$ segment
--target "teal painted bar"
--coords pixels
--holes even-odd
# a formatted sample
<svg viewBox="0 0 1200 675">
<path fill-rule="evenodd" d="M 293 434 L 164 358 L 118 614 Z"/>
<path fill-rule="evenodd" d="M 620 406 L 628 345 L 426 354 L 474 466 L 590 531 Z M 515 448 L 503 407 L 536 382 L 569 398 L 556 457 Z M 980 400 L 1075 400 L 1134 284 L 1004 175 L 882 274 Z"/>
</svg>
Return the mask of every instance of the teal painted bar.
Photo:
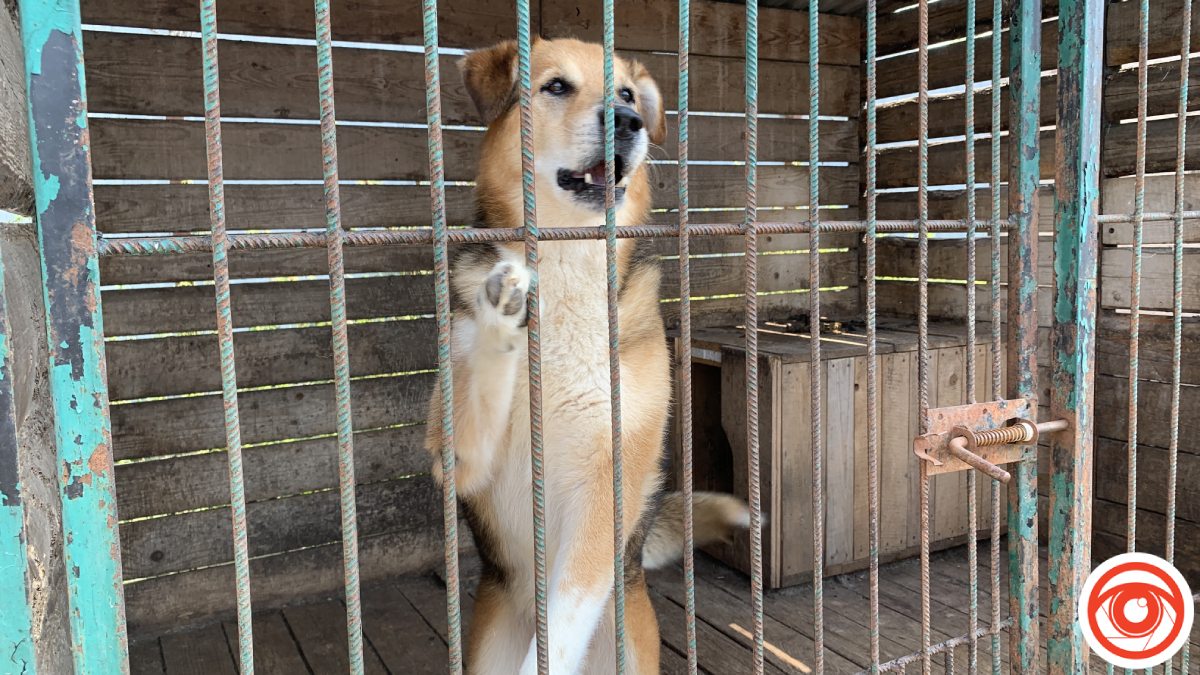
<svg viewBox="0 0 1200 675">
<path fill-rule="evenodd" d="M 89 150 L 79 3 L 74 0 L 23 0 L 20 4 L 25 60 L 39 245 L 42 260 L 48 332 L 50 389 L 53 402 L 60 482 L 72 653 L 77 675 L 128 673 L 128 663 L 110 429 Z"/>
<path fill-rule="evenodd" d="M 24 675 L 36 675 L 32 636 L 32 617 L 27 599 L 27 560 L 23 532 L 24 515 L 17 454 L 16 413 L 12 389 L 13 383 L 12 355 L 8 337 L 9 333 L 6 298 L 4 294 L 4 272 L 2 259 L 0 259 L 0 609 L 0 674 L 17 673 Z"/>
</svg>

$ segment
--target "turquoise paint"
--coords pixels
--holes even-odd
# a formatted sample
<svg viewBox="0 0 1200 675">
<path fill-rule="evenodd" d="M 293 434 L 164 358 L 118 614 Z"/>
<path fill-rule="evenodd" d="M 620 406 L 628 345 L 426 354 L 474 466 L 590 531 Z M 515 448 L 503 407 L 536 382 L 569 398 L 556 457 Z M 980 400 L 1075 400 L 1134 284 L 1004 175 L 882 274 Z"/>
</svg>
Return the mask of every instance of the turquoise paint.
<svg viewBox="0 0 1200 675">
<path fill-rule="evenodd" d="M 76 0 L 23 0 L 20 5 L 25 58 L 31 141 L 50 356 L 49 379 L 55 417 L 55 431 L 60 479 L 72 655 L 77 674 L 128 674 L 128 665 L 107 394 L 94 221 L 90 185 L 90 165 L 86 152 L 86 104 L 79 7 Z M 91 240 L 79 241 L 78 228 L 87 227 Z M 63 277 L 75 272 L 75 283 Z"/>
</svg>

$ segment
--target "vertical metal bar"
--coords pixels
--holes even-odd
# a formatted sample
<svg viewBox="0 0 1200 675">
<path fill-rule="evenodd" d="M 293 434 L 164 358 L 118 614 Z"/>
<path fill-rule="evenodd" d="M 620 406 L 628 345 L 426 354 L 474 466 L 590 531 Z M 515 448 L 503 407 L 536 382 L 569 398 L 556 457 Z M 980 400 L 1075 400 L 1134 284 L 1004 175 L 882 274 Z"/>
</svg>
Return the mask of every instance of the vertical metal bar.
<svg viewBox="0 0 1200 675">
<path fill-rule="evenodd" d="M 623 469 L 621 421 L 620 362 L 618 319 L 617 259 L 616 241 L 615 152 L 614 7 L 614 0 L 604 0 L 604 97 L 605 197 L 605 231 L 607 271 L 609 352 L 612 440 L 614 544 L 614 577 L 615 631 L 617 675 L 624 675 L 626 666 L 625 623 L 625 584 L 623 514 Z"/>
<path fill-rule="evenodd" d="M 1170 445 L 1166 523 L 1165 559 L 1173 564 L 1175 549 L 1175 524 L 1177 501 L 1181 368 L 1183 269 L 1183 220 L 1185 176 L 1187 111 L 1188 106 L 1192 11 L 1191 0 L 1183 0 L 1180 69 L 1180 78 L 1173 230 L 1172 387 L 1170 422 Z M 1181 660 L 1181 673 L 1187 674 L 1189 643 L 1184 644 Z M 1171 660 L 1164 665 L 1164 675 L 1171 675 Z"/>
<path fill-rule="evenodd" d="M 918 7 L 919 38 L 918 53 L 918 101 L 919 105 L 918 140 L 919 179 L 918 186 L 918 251 L 919 255 L 918 288 L 919 301 L 918 316 L 918 415 L 919 433 L 926 433 L 929 406 L 928 369 L 928 259 L 929 234 L 927 222 L 928 216 L 928 68 L 929 56 L 928 21 L 929 17 L 928 0 L 920 0 Z M 931 675 L 931 620 L 930 555 L 929 478 L 925 464 L 921 461 L 919 481 L 921 584 L 921 637 L 922 675 Z"/>
<path fill-rule="evenodd" d="M 975 133 L 974 127 L 975 103 L 975 76 L 976 0 L 967 0 L 966 24 L 967 28 L 964 94 L 965 116 L 966 200 L 968 229 L 966 233 L 967 261 L 966 301 L 967 305 L 966 374 L 967 403 L 976 403 L 976 364 L 975 353 L 976 331 L 976 230 L 975 226 L 976 210 Z M 975 471 L 967 471 L 968 504 L 967 508 L 968 530 L 969 611 L 968 622 L 968 675 L 977 675 L 978 661 L 978 578 L 977 475 Z"/>
<path fill-rule="evenodd" d="M 78 673 L 129 673 L 115 493 L 90 160 L 79 3 L 50 0 L 23 0 L 20 4 L 36 208 L 46 308 L 50 390 L 53 401 L 58 464 L 64 467 L 60 483 L 73 661 Z"/>
<path fill-rule="evenodd" d="M 990 80 L 990 100 L 991 104 L 990 173 L 991 216 L 990 225 L 991 265 L 990 285 L 991 295 L 991 381 L 990 396 L 992 400 L 1003 399 L 1000 281 L 1000 260 L 1001 230 L 1000 207 L 1001 202 L 1000 177 L 1002 91 L 1001 87 L 1002 61 L 1002 0 L 993 0 L 991 33 L 992 69 Z M 1000 483 L 991 480 L 990 579 L 991 610 L 990 621 L 992 675 L 1001 675 L 1000 637 L 1000 574 L 999 557 L 1001 512 L 1000 503 Z"/>
<path fill-rule="evenodd" d="M 437 0 L 422 0 L 427 112 L 436 311 L 438 331 L 438 356 L 442 419 L 443 528 L 444 528 L 448 633 L 449 670 L 451 675 L 461 675 L 463 671 L 459 569 L 458 558 L 458 517 L 453 415 L 453 381 L 451 351 L 451 317 L 448 276 L 449 270 L 443 156 L 437 11 Z"/>
<path fill-rule="evenodd" d="M 1142 263 L 1147 111 L 1149 0 L 1140 0 L 1138 32 L 1139 40 L 1137 141 L 1136 152 L 1135 199 L 1133 219 L 1133 255 L 1131 275 L 1128 399 L 1127 541 L 1127 549 L 1130 553 L 1136 550 L 1137 473 L 1138 463 L 1137 441 L 1138 437 L 1139 349 L 1141 276 Z"/>
<path fill-rule="evenodd" d="M 677 356 L 681 369 L 681 425 L 685 539 L 684 546 L 685 607 L 688 667 L 688 675 L 698 675 L 698 663 L 694 571 L 693 473 L 692 365 L 690 286 L 690 256 L 688 160 L 689 64 L 690 38 L 690 0 L 679 0 L 678 93 L 678 125 L 679 252 L 680 280 L 681 327 L 680 351 Z"/>
<path fill-rule="evenodd" d="M 363 675 L 363 657 L 356 506 L 353 437 L 345 298 L 345 287 L 336 138 L 336 123 L 332 66 L 331 33 L 328 0 L 315 0 L 316 35 L 321 116 L 322 157 L 326 218 L 326 226 L 330 287 L 332 342 L 335 370 L 335 387 L 337 431 L 339 450 L 339 477 L 343 556 L 347 613 L 349 663 L 352 675 Z"/>
<path fill-rule="evenodd" d="M 867 230 L 865 236 L 867 267 L 866 275 L 867 295 L 867 361 L 868 473 L 870 617 L 870 675 L 878 675 L 880 663 L 879 578 L 879 467 L 876 321 L 876 275 L 877 163 L 876 145 L 877 139 L 877 64 L 877 0 L 868 0 L 866 61 L 867 79 L 867 143 L 866 154 L 867 168 L 866 191 L 867 213 Z"/>
<path fill-rule="evenodd" d="M 762 536 L 758 400 L 757 295 L 757 115 L 758 55 L 758 6 L 756 2 L 747 2 L 745 46 L 746 58 L 746 124 L 745 139 L 746 161 L 745 254 L 745 315 L 747 422 L 747 437 L 750 515 L 752 618 L 753 638 L 752 675 L 762 675 L 765 666 L 762 561 Z"/>
<path fill-rule="evenodd" d="M 531 49 L 530 0 L 517 0 L 518 30 L 518 88 L 520 108 L 523 194 L 523 224 L 525 236 L 526 263 L 532 272 L 527 300 L 527 320 L 533 505 L 535 582 L 536 644 L 538 675 L 546 675 L 548 671 L 548 646 L 544 460 L 542 430 L 542 402 L 540 336 L 540 293 L 538 277 L 538 232 L 536 212 L 534 147 L 532 133 Z"/>
<path fill-rule="evenodd" d="M 1037 293 L 1039 150 L 1041 0 L 1013 0 L 1010 22 L 1010 90 L 1011 102 L 1009 132 L 1009 218 L 1013 228 L 1009 230 L 1008 364 L 1009 398 L 1024 398 L 1036 395 Z M 1010 613 L 1012 617 L 1010 667 L 1021 673 L 1036 673 L 1039 651 L 1038 626 L 1037 468 L 1035 456 L 1015 464 L 1009 488 L 1008 540 L 1009 545 Z"/>
<path fill-rule="evenodd" d="M 235 556 L 235 567 L 240 655 L 240 662 L 249 674 L 254 669 L 246 514 L 242 469 L 242 455 L 231 310 L 223 186 L 223 168 L 220 113 L 218 47 L 214 0 L 201 0 L 201 18 L 204 54 L 205 119 L 209 193 L 212 231 L 214 279 L 216 294 L 217 328 L 221 359 L 222 384 L 229 468 Z"/>
<path fill-rule="evenodd" d="M 0 257 L 0 606 L 5 608 L 0 615 L 0 653 L 9 660 L 14 671 L 29 675 L 35 675 L 36 669 L 32 638 L 32 614 L 29 606 L 26 543 L 24 532 L 24 508 L 22 499 L 18 455 L 18 421 L 13 392 L 14 380 L 12 348 L 10 342 L 11 331 L 7 316 L 7 304 L 4 289 L 4 266 Z"/>
<path fill-rule="evenodd" d="M 812 2 L 809 8 L 809 192 L 809 220 L 811 224 L 809 247 L 810 277 L 810 344 L 811 348 L 810 379 L 812 474 L 814 636 L 814 674 L 824 675 L 823 585 L 824 569 L 825 522 L 822 423 L 822 366 L 820 336 L 820 216 L 819 212 L 820 196 L 819 132 L 820 124 L 819 50 L 820 38 L 818 5 Z"/>
<path fill-rule="evenodd" d="M 1092 502 L 1094 369 L 1098 235 L 1096 220 L 1099 199 L 1100 123 L 1104 40 L 1103 27 L 1105 4 L 1102 0 L 1063 0 L 1059 6 L 1059 39 L 1055 195 L 1055 291 L 1051 337 L 1051 419 L 1068 419 L 1070 429 L 1051 435 L 1049 570 L 1051 598 L 1047 655 L 1050 675 L 1072 675 L 1085 672 L 1088 666 L 1087 651 L 1075 616 L 1082 587 L 1091 569 L 1091 508 Z"/>
</svg>

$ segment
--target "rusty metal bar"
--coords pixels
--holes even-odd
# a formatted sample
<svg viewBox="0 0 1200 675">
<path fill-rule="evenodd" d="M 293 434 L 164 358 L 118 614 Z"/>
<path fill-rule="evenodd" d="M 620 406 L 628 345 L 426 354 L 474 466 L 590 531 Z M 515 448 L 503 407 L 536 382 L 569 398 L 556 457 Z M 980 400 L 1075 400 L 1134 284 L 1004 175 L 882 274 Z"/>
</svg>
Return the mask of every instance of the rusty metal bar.
<svg viewBox="0 0 1200 675">
<path fill-rule="evenodd" d="M 967 0 L 966 25 L 967 30 L 964 92 L 966 181 L 967 220 L 973 222 L 976 218 L 975 134 L 974 123 L 975 108 L 976 0 Z M 978 675 L 978 568 L 977 477 L 974 472 L 967 471 L 968 567 L 968 675 Z M 967 403 L 976 404 L 976 283 L 976 232 L 966 231 L 967 252 L 966 383 Z M 947 661 L 947 671 L 953 673 L 952 663 Z"/>
<path fill-rule="evenodd" d="M 903 673 L 906 666 L 922 658 L 923 653 L 918 651 L 891 660 L 880 665 L 879 673 L 898 671 Z M 971 637 L 968 633 L 930 646 L 928 650 L 931 655 L 936 655 L 963 645 L 968 644 Z M 1012 626 L 1011 617 L 997 623 L 995 627 L 990 627 L 986 629 L 977 629 L 976 637 L 982 637 Z M 872 671 L 865 668 L 854 675 L 870 675 Z"/>
<path fill-rule="evenodd" d="M 354 459 L 344 270 L 336 135 L 329 0 L 315 0 L 316 36 L 321 117 L 322 154 L 330 289 L 332 340 L 334 363 L 337 435 L 339 451 L 339 480 L 349 664 L 352 675 L 362 675 L 364 666 L 359 571 Z"/>
<path fill-rule="evenodd" d="M 991 122 L 990 147 L 990 186 L 991 208 L 990 221 L 991 265 L 990 276 L 991 298 L 991 380 L 990 395 L 992 400 L 1003 400 L 1001 315 L 1000 298 L 1000 232 L 1009 223 L 1001 220 L 1000 175 L 1002 94 L 1001 84 L 1002 54 L 1003 0 L 993 0 L 991 34 L 990 38 L 992 66 L 990 84 Z M 1001 675 L 1000 635 L 999 629 L 1000 617 L 1000 557 L 999 553 L 1001 513 L 1000 501 L 1000 484 L 993 480 L 990 485 L 991 516 L 990 531 L 990 640 L 992 663 L 992 675 Z"/>
<path fill-rule="evenodd" d="M 48 0 L 22 0 L 20 7 L 35 200 L 46 309 L 50 393 L 52 397 L 62 511 L 63 545 L 71 635 L 70 649 L 76 673 L 129 673 L 108 399 L 90 157 L 79 3 Z"/>
<path fill-rule="evenodd" d="M 1063 0 L 1059 6 L 1059 37 L 1055 195 L 1055 291 L 1050 342 L 1051 372 L 1051 419 L 1061 420 L 1064 431 L 1050 436 L 1049 535 L 1049 570 L 1051 601 L 1047 640 L 1048 671 L 1050 675 L 1076 675 L 1087 671 L 1089 658 L 1076 615 L 1080 595 L 1091 568 L 1091 523 L 1094 452 L 1093 439 L 1094 371 L 1098 250 L 1099 161 L 1105 0 Z"/>
<path fill-rule="evenodd" d="M 962 437 L 952 439 L 948 447 L 952 455 L 993 479 L 1003 483 L 1008 483 L 1011 477 L 1009 473 L 979 456 L 968 451 L 966 447 L 966 439 Z M 969 479 L 974 476 L 974 472 L 968 472 Z M 973 515 L 974 508 L 969 508 L 969 514 Z"/>
<path fill-rule="evenodd" d="M 745 64 L 745 95 L 746 117 L 745 140 L 746 161 L 745 242 L 745 317 L 747 424 L 747 450 L 750 516 L 752 620 L 753 639 L 751 672 L 755 675 L 762 675 L 765 667 L 764 630 L 761 494 L 759 443 L 757 316 L 757 122 L 758 54 L 758 2 L 746 2 Z"/>
<path fill-rule="evenodd" d="M 1041 0 L 1014 0 L 1010 6 L 1010 96 L 1008 197 L 1010 218 L 1016 229 L 1009 234 L 1008 357 L 1009 400 L 1036 396 L 1037 296 L 1039 147 Z M 1037 467 L 1035 457 L 1015 464 L 1010 470 L 1014 479 L 1009 485 L 1008 542 L 1009 556 L 1010 612 L 1015 624 L 1010 633 L 1010 667 L 1020 673 L 1036 673 L 1039 662 L 1037 508 Z"/>
<path fill-rule="evenodd" d="M 680 348 L 676 356 L 681 370 L 681 390 L 680 401 L 683 498 L 684 502 L 684 553 L 685 609 L 688 675 L 698 675 L 698 652 L 696 622 L 694 559 L 693 469 L 692 366 L 690 256 L 690 250 L 688 144 L 690 20 L 690 0 L 679 0 L 678 93 L 678 165 L 679 226 L 678 233 L 680 282 Z"/>
<path fill-rule="evenodd" d="M 523 196 L 523 226 L 521 233 L 525 243 L 526 263 L 532 272 L 527 300 L 528 358 L 534 539 L 536 654 L 538 675 L 548 675 L 547 554 L 545 520 L 545 485 L 543 439 L 540 321 L 540 285 L 537 274 L 539 234 L 536 217 L 535 172 L 531 78 L 531 37 L 530 0 L 517 0 L 518 30 L 518 87 L 520 114 Z"/>
<path fill-rule="evenodd" d="M 1179 215 L 1184 219 L 1195 219 L 1200 218 L 1200 211 L 1188 211 L 1185 210 L 1177 212 L 1145 212 L 1140 215 L 1143 222 L 1160 221 L 1174 221 Z M 1135 220 L 1135 214 L 1105 214 L 1097 216 L 1097 222 L 1101 224 L 1120 223 L 1129 223 Z M 1187 70 L 1187 66 L 1182 66 L 1182 70 Z"/>
<path fill-rule="evenodd" d="M 28 575 L 27 544 L 24 523 L 25 514 L 18 456 L 18 434 L 19 422 L 14 393 L 14 379 L 12 334 L 4 288 L 4 264 L 0 258 L 0 606 L 5 608 L 0 617 L 0 654 L 9 660 L 11 667 L 26 675 L 37 675 L 33 640 L 34 628 L 29 599 L 30 583 L 34 580 Z"/>
<path fill-rule="evenodd" d="M 1128 392 L 1127 541 L 1127 551 L 1136 552 L 1136 516 L 1137 508 L 1138 432 L 1139 348 L 1141 289 L 1141 277 L 1143 253 L 1145 175 L 1146 171 L 1146 148 L 1148 69 L 1149 0 L 1139 0 L 1138 27 L 1139 56 L 1138 67 L 1138 102 L 1137 133 L 1131 281 Z"/>
<path fill-rule="evenodd" d="M 821 355 L 820 324 L 820 290 L 821 282 L 819 209 L 820 199 L 820 142 L 819 13 L 814 3 L 809 12 L 809 219 L 815 225 L 809 234 L 810 287 L 810 387 L 812 471 L 814 641 L 814 675 L 823 675 L 825 670 L 823 594 L 825 555 L 824 458 L 822 404 L 822 381 L 823 365 Z"/>
<path fill-rule="evenodd" d="M 439 392 L 441 396 L 441 444 L 445 577 L 446 589 L 448 658 L 450 675 L 462 675 L 463 669 L 461 598 L 458 553 L 458 515 L 453 414 L 453 381 L 451 351 L 451 320 L 447 231 L 445 201 L 437 14 L 437 0 L 423 0 L 423 27 L 426 87 L 426 106 L 429 150 L 433 254 L 438 348 Z"/>
<path fill-rule="evenodd" d="M 919 170 L 918 193 L 918 254 L 919 258 L 918 281 L 918 434 L 927 433 L 929 404 L 928 339 L 928 282 L 929 233 L 926 224 L 928 219 L 929 93 L 929 37 L 928 33 L 929 13 L 928 0 L 920 0 L 918 4 L 918 156 Z M 920 559 L 921 563 L 921 627 L 922 675 L 931 675 L 932 663 L 929 648 L 931 640 L 930 531 L 930 482 L 927 462 L 921 462 L 919 476 Z"/>
<path fill-rule="evenodd" d="M 868 461 L 868 507 L 869 535 L 870 675 L 878 675 L 880 671 L 879 570 L 879 553 L 880 525 L 878 403 L 876 325 L 877 301 L 876 297 L 877 209 L 877 156 L 876 152 L 877 132 L 877 35 L 878 13 L 877 0 L 868 0 L 866 62 L 867 102 L 866 188 L 867 229 L 865 237 L 866 257 L 867 387 Z"/>
<path fill-rule="evenodd" d="M 222 384 L 233 525 L 240 662 L 248 675 L 254 671 L 246 512 L 242 467 L 242 455 L 230 297 L 229 269 L 226 235 L 219 87 L 218 44 L 214 0 L 201 0 L 201 19 L 204 51 L 205 122 L 211 219 L 214 280 L 216 295 L 217 333 L 220 348 Z"/>
</svg>

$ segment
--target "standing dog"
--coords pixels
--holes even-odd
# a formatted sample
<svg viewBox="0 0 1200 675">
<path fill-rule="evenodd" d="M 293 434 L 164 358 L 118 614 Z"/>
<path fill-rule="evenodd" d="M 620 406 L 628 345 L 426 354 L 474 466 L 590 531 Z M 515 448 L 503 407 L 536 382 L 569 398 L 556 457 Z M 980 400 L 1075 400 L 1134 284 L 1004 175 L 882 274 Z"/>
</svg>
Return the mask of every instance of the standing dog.
<svg viewBox="0 0 1200 675">
<path fill-rule="evenodd" d="M 534 553 L 526 318 L 526 294 L 531 280 L 520 244 L 466 246 L 455 259 L 451 277 L 456 309 L 452 326 L 453 416 L 457 484 L 484 566 L 469 634 L 468 670 L 471 674 L 530 675 L 536 672 Z M 613 481 L 605 241 L 541 242 L 539 265 L 550 670 L 556 675 L 615 672 L 613 601 Z M 683 499 L 676 493 L 659 498 L 670 392 L 670 364 L 659 306 L 660 275 L 654 260 L 629 239 L 617 245 L 623 449 L 627 668 L 631 675 L 658 674 L 659 638 L 655 613 L 648 596 L 642 569 L 665 566 L 683 554 Z M 599 226 L 604 224 L 603 52 L 600 46 L 572 40 L 535 41 L 532 52 L 533 130 L 538 221 L 541 227 Z M 489 125 L 476 175 L 480 226 L 515 228 L 523 224 L 520 118 L 517 91 L 517 45 L 510 42 L 465 55 L 460 64 L 468 93 Z M 667 136 L 663 100 L 653 80 L 637 61 L 615 60 L 615 120 L 617 225 L 641 225 L 652 203 L 645 159 L 649 148 Z M 734 528 L 748 526 L 747 507 L 728 495 L 695 494 L 695 528 L 697 545 L 730 537 Z M 441 426 L 431 422 L 426 446 L 435 455 L 434 474 L 440 478 Z M 441 420 L 441 396 L 434 390 L 429 420 Z"/>
</svg>

